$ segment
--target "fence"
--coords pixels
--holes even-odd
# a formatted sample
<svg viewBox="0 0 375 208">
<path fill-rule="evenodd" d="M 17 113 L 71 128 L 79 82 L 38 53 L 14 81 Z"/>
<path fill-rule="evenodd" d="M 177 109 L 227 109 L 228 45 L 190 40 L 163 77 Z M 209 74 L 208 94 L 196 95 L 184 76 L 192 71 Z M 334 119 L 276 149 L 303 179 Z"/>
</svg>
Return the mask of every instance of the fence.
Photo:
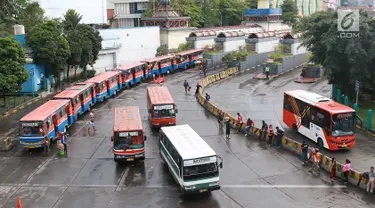
<svg viewBox="0 0 375 208">
<path fill-rule="evenodd" d="M 225 55 L 229 53 L 230 52 L 221 52 L 223 53 L 211 54 L 204 54 L 203 57 L 205 59 L 207 59 L 207 68 L 211 68 L 218 65 L 222 64 L 222 59 Z"/>
<path fill-rule="evenodd" d="M 281 63 L 279 64 L 272 64 L 270 72 L 270 74 L 279 74 L 287 72 L 291 70 L 292 70 L 308 61 L 308 58 L 309 52 L 305 53 L 303 53 L 290 56 L 282 58 Z"/>
<path fill-rule="evenodd" d="M 39 94 L 35 93 L 14 93 L 16 94 L 12 94 L 0 95 L 0 113 L 3 113 L 23 103 L 25 103 L 39 96 Z"/>
<path fill-rule="evenodd" d="M 253 67 L 255 67 L 262 64 L 267 60 L 268 56 L 271 52 L 266 52 L 264 53 L 263 53 L 252 55 L 246 57 L 246 61 L 240 63 L 239 68 L 239 70 L 243 71 L 244 70 L 249 69 Z"/>
</svg>

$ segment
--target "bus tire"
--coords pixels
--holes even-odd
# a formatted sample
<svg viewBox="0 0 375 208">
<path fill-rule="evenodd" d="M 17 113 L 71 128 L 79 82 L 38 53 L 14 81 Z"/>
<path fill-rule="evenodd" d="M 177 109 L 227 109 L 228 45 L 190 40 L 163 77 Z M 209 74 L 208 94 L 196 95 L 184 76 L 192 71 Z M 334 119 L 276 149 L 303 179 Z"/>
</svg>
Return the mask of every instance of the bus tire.
<svg viewBox="0 0 375 208">
<path fill-rule="evenodd" d="M 167 70 L 167 74 L 170 74 L 171 73 L 170 70 Z"/>
<path fill-rule="evenodd" d="M 319 148 L 324 148 L 323 140 L 320 138 L 319 137 L 317 141 Z"/>
<path fill-rule="evenodd" d="M 92 105 L 93 104 L 89 104 L 88 109 L 88 111 L 91 111 Z"/>
<path fill-rule="evenodd" d="M 66 124 L 64 128 L 64 133 L 67 133 L 67 130 L 68 126 Z"/>
<path fill-rule="evenodd" d="M 104 103 L 106 101 L 106 97 L 104 95 L 103 100 Z"/>
<path fill-rule="evenodd" d="M 292 129 L 294 133 L 298 133 L 298 129 L 296 124 L 293 124 Z"/>
<path fill-rule="evenodd" d="M 184 69 L 185 67 L 185 71 L 186 70 L 189 68 L 187 64 L 186 63 Z"/>
<path fill-rule="evenodd" d="M 140 160 L 143 161 L 145 160 L 145 157 L 140 157 Z"/>
<path fill-rule="evenodd" d="M 114 162 L 118 163 L 117 162 L 119 161 L 115 158 L 114 157 Z"/>
</svg>

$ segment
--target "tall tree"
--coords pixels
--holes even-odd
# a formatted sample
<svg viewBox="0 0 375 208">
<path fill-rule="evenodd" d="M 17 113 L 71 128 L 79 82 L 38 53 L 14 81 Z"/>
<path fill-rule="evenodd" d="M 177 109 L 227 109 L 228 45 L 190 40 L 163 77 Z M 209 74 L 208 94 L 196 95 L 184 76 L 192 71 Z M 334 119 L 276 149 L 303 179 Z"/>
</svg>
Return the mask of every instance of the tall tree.
<svg viewBox="0 0 375 208">
<path fill-rule="evenodd" d="M 11 92 L 17 92 L 22 90 L 22 84 L 27 80 L 29 76 L 28 71 L 24 68 L 23 64 L 26 62 L 25 57 L 25 53 L 23 47 L 12 37 L 13 38 L 9 37 L 5 38 L 0 38 L 0 93 L 4 94 Z"/>
<path fill-rule="evenodd" d="M 55 76 L 59 78 L 65 67 L 66 67 L 67 61 L 71 54 L 69 44 L 65 37 L 63 35 L 63 28 L 61 22 L 50 20 L 43 23 L 40 23 L 34 27 L 32 31 L 26 37 L 27 45 L 32 49 L 32 53 L 33 57 L 35 63 L 43 64 L 48 67 Z"/>
<path fill-rule="evenodd" d="M 30 32 L 35 25 L 44 21 L 44 11 L 40 6 L 38 2 L 30 2 L 29 4 L 28 0 L 23 7 L 23 9 L 21 9 L 16 20 L 16 23 L 20 24 L 25 26 L 25 29 L 26 33 Z"/>
<path fill-rule="evenodd" d="M 258 5 L 258 0 L 245 0 L 245 3 L 248 8 L 253 9 L 257 9 Z"/>
<path fill-rule="evenodd" d="M 63 25 L 64 31 L 71 31 L 75 30 L 82 19 L 82 15 L 81 15 L 74 10 L 73 9 L 69 9 L 65 14 L 64 16 Z"/>
<path fill-rule="evenodd" d="M 281 6 L 282 12 L 281 19 L 283 22 L 283 23 L 291 26 L 295 24 L 297 22 L 298 18 L 298 9 L 294 0 L 284 0 Z"/>
</svg>

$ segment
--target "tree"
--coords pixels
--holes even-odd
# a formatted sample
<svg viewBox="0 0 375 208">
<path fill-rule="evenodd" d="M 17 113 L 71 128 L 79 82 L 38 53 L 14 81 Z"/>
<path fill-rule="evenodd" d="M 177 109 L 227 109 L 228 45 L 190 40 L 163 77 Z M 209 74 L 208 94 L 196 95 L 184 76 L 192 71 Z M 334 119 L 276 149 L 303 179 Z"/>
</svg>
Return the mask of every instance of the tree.
<svg viewBox="0 0 375 208">
<path fill-rule="evenodd" d="M 21 9 L 16 20 L 17 23 L 25 26 L 25 29 L 26 33 L 30 32 L 35 25 L 44 21 L 44 11 L 40 6 L 38 2 L 33 2 L 29 3 L 27 0 L 23 8 L 24 9 Z"/>
<path fill-rule="evenodd" d="M 189 49 L 189 42 L 187 42 L 179 44 L 177 51 L 180 52 L 185 51 Z"/>
<path fill-rule="evenodd" d="M 284 0 L 281 6 L 282 12 L 281 19 L 283 22 L 283 23 L 291 26 L 295 24 L 298 19 L 298 9 L 294 0 Z"/>
<path fill-rule="evenodd" d="M 75 30 L 80 22 L 82 18 L 82 15 L 81 15 L 74 10 L 73 9 L 69 9 L 65 14 L 64 16 L 63 25 L 64 32 L 67 32 Z"/>
<path fill-rule="evenodd" d="M 17 92 L 22 90 L 22 83 L 26 82 L 29 76 L 28 71 L 24 68 L 23 64 L 26 62 L 25 57 L 25 53 L 23 47 L 13 38 L 8 37 L 6 38 L 0 38 L 0 93 L 4 94 L 11 92 Z"/>
<path fill-rule="evenodd" d="M 160 45 L 157 49 L 156 55 L 154 56 L 160 56 L 168 54 L 168 49 L 167 45 Z"/>
<path fill-rule="evenodd" d="M 233 66 L 238 63 L 243 62 L 246 60 L 246 56 L 249 55 L 244 49 L 240 47 L 239 50 L 240 51 L 234 51 L 227 54 L 223 56 L 222 61 L 228 65 L 229 66 Z"/>
<path fill-rule="evenodd" d="M 27 44 L 32 50 L 33 59 L 35 63 L 43 64 L 51 70 L 52 74 L 59 78 L 64 70 L 67 64 L 67 60 L 70 56 L 71 52 L 70 51 L 69 43 L 63 35 L 63 28 L 61 22 L 50 20 L 43 23 L 40 23 L 36 25 L 26 38 Z"/>
<path fill-rule="evenodd" d="M 325 72 L 329 79 L 334 79 L 337 85 L 348 94 L 354 91 L 354 86 L 355 80 L 359 80 L 362 84 L 375 88 L 375 76 L 373 68 L 375 61 L 375 20 L 369 18 L 366 13 L 360 13 L 359 37 L 354 37 L 350 38 L 340 37 L 340 33 L 337 29 L 337 12 L 329 11 L 331 12 L 323 12 L 315 13 L 310 16 L 302 18 L 294 28 L 295 32 L 303 32 L 302 41 L 302 45 L 306 47 L 312 54 L 311 60 L 316 64 L 320 64 L 325 70 Z"/>
<path fill-rule="evenodd" d="M 248 8 L 253 9 L 257 9 L 258 7 L 258 0 L 246 0 L 245 3 Z"/>
</svg>

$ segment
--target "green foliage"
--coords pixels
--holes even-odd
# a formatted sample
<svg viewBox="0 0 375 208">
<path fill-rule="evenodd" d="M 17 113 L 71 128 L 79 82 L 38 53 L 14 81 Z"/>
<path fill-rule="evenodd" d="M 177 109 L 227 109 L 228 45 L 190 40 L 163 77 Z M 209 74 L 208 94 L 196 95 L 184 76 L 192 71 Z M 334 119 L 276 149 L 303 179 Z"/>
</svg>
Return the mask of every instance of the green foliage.
<svg viewBox="0 0 375 208">
<path fill-rule="evenodd" d="M 96 70 L 87 70 L 87 77 L 90 78 L 95 76 L 96 72 Z"/>
<path fill-rule="evenodd" d="M 280 63 L 282 62 L 282 58 L 287 57 L 285 56 L 289 56 L 292 54 L 284 52 L 288 50 L 288 46 L 284 44 L 279 44 L 274 48 L 274 52 L 269 55 L 268 58 L 274 59 L 274 63 L 276 63 L 276 62 Z"/>
<path fill-rule="evenodd" d="M 321 12 L 312 14 L 311 16 L 302 18 L 294 29 L 297 32 L 303 32 L 302 41 L 302 45 L 306 47 L 312 54 L 311 61 L 317 64 L 321 64 L 325 71 L 326 75 L 331 79 L 333 78 L 340 88 L 347 94 L 353 93 L 355 80 L 359 80 L 362 86 L 369 86 L 375 89 L 375 75 L 373 67 L 375 63 L 375 19 L 369 18 L 366 13 L 360 12 L 360 29 L 359 34 L 360 38 L 340 38 L 337 28 L 337 12 L 331 11 L 327 12 Z"/>
<path fill-rule="evenodd" d="M 82 15 L 81 15 L 74 10 L 73 9 L 69 9 L 64 16 L 63 25 L 64 32 L 76 30 L 76 29 L 82 18 Z"/>
<path fill-rule="evenodd" d="M 245 5 L 246 3 L 247 8 L 253 9 L 257 9 L 258 7 L 258 0 L 245 0 Z"/>
<path fill-rule="evenodd" d="M 177 51 L 180 52 L 184 51 L 189 50 L 189 44 L 190 46 L 189 42 L 187 42 L 179 44 Z"/>
<path fill-rule="evenodd" d="M 27 44 L 32 50 L 33 59 L 35 63 L 43 64 L 51 69 L 51 71 L 56 77 L 60 77 L 61 72 L 63 71 L 66 66 L 67 60 L 71 54 L 69 44 L 65 37 L 63 36 L 63 32 L 61 23 L 56 21 L 51 20 L 36 25 L 26 38 Z"/>
<path fill-rule="evenodd" d="M 167 45 L 160 45 L 157 49 L 155 57 L 156 56 L 160 56 L 168 54 L 168 49 Z"/>
<path fill-rule="evenodd" d="M 22 90 L 22 84 L 27 80 L 29 76 L 28 72 L 24 67 L 25 61 L 26 63 L 25 57 L 25 53 L 23 47 L 13 38 L 7 37 L 9 38 L 0 38 L 0 93 L 5 94 L 3 93 L 17 92 Z"/>
<path fill-rule="evenodd" d="M 298 20 L 298 9 L 296 5 L 296 1 L 292 0 L 284 0 L 282 6 L 281 4 L 282 14 L 281 19 L 283 22 L 283 23 L 291 26 L 295 24 Z"/>
<path fill-rule="evenodd" d="M 246 61 L 246 56 L 251 55 L 243 48 L 241 47 L 240 46 L 238 51 L 234 51 L 227 54 L 223 56 L 222 61 L 227 64 L 230 65 L 234 65 L 236 63 L 242 62 Z"/>
</svg>

